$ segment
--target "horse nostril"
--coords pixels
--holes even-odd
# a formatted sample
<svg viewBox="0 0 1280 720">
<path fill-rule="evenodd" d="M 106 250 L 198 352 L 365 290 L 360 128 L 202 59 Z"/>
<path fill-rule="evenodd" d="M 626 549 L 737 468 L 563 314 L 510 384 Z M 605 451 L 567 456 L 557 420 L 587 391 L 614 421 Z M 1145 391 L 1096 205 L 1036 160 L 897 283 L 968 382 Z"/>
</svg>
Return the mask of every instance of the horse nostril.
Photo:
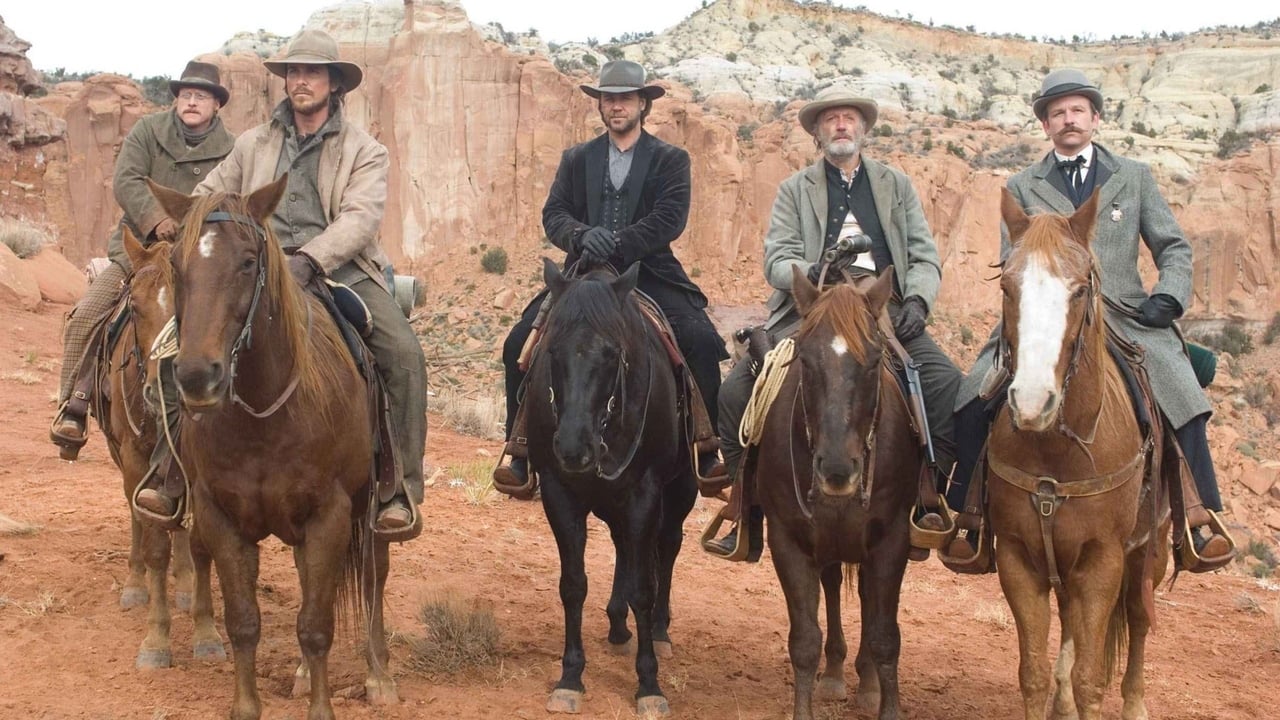
<svg viewBox="0 0 1280 720">
<path fill-rule="evenodd" d="M 1050 412 L 1054 406 L 1056 401 L 1056 393 L 1050 391 L 1047 395 L 1046 400 L 1042 409 L 1042 414 L 1046 414 Z"/>
</svg>

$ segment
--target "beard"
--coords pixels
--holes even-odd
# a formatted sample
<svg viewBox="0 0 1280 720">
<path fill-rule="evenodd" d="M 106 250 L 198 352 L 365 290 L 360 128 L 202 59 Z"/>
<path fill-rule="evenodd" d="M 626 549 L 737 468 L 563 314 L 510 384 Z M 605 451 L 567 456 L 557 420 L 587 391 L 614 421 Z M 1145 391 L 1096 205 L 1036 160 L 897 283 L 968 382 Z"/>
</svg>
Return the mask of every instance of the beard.
<svg viewBox="0 0 1280 720">
<path fill-rule="evenodd" d="M 295 93 L 289 96 L 292 109 L 295 112 L 302 115 L 314 115 L 329 105 L 330 96 L 326 95 L 322 97 L 318 96 L 312 92 L 304 94 Z"/>
<path fill-rule="evenodd" d="M 861 142 L 857 140 L 849 138 L 841 138 L 823 143 L 823 152 L 830 159 L 834 161 L 844 161 L 856 156 L 860 153 Z"/>
<path fill-rule="evenodd" d="M 638 113 L 633 117 L 628 118 L 624 115 L 611 117 L 606 115 L 602 112 L 600 116 L 608 131 L 622 135 L 624 135 L 632 131 L 640 122 L 640 114 Z M 614 120 L 623 120 L 624 122 L 620 125 L 615 125 Z"/>
</svg>

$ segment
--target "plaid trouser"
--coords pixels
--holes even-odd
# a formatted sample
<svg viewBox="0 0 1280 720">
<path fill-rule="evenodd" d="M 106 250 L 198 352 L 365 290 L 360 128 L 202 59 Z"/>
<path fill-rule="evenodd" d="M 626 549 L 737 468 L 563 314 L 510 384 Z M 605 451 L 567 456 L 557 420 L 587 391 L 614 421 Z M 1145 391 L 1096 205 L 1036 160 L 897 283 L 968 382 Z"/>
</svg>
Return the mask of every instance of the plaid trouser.
<svg viewBox="0 0 1280 720">
<path fill-rule="evenodd" d="M 69 313 L 63 328 L 63 352 L 58 399 L 59 406 L 68 400 L 81 365 L 84 361 L 84 354 L 94 327 L 102 316 L 113 309 L 121 296 L 127 277 L 126 271 L 117 263 L 112 262 L 98 276 L 89 287 L 86 294 Z"/>
</svg>

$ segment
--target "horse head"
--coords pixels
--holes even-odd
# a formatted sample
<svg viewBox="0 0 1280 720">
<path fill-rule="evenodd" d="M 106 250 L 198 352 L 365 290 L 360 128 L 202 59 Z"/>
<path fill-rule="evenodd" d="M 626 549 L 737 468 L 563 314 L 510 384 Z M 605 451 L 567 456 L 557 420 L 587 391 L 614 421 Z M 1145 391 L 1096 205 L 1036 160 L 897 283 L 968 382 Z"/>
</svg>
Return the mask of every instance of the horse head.
<svg viewBox="0 0 1280 720">
<path fill-rule="evenodd" d="M 238 355 L 250 348 L 269 345 L 281 353 L 299 349 L 296 362 L 303 362 L 305 342 L 288 333 L 281 336 L 269 335 L 263 326 L 274 317 L 286 327 L 299 326 L 297 319 L 306 312 L 304 296 L 287 271 L 284 256 L 270 228 L 270 218 L 286 187 L 287 175 L 245 196 L 221 193 L 204 196 L 190 196 L 148 183 L 161 208 L 183 228 L 171 254 L 174 273 L 174 311 L 179 327 L 179 351 L 173 367 L 184 405 L 196 410 L 214 410 L 236 391 L 232 388 Z M 255 339 L 252 333 L 256 322 L 262 328 Z"/>
<path fill-rule="evenodd" d="M 1037 432 L 1047 430 L 1059 416 L 1069 380 L 1077 369 L 1085 342 L 1101 340 L 1101 291 L 1096 259 L 1090 247 L 1094 232 L 1098 199 L 1096 191 L 1070 218 L 1051 213 L 1028 216 L 1007 188 L 1002 192 L 1002 215 L 1013 247 L 1003 262 L 1001 281 L 1003 312 L 1002 335 L 1013 379 L 1007 395 L 1011 418 L 1016 429 Z"/>
<path fill-rule="evenodd" d="M 124 248 L 132 266 L 132 273 L 128 280 L 128 300 L 137 350 L 144 365 L 145 378 L 144 393 L 148 407 L 153 407 L 153 385 L 148 381 L 156 376 L 156 362 L 151 356 L 152 346 L 174 314 L 173 295 L 173 273 L 170 255 L 172 244 L 165 241 L 158 241 L 145 248 L 126 226 L 122 233 Z"/>
<path fill-rule="evenodd" d="M 877 319 L 889 300 L 893 284 L 893 272 L 890 268 L 863 289 L 847 283 L 833 285 L 820 293 L 797 266 L 793 271 L 793 294 L 803 321 L 795 339 L 795 361 L 799 367 L 799 391 L 813 458 L 814 484 L 827 496 L 846 497 L 854 494 L 864 487 L 864 475 L 869 469 L 879 407 L 881 360 L 885 341 L 877 328 Z"/>
<path fill-rule="evenodd" d="M 616 277 L 604 270 L 594 270 L 581 278 L 567 279 L 551 261 L 544 258 L 544 277 L 553 302 L 543 342 L 550 409 L 556 426 L 552 446 L 555 457 L 567 473 L 585 473 L 599 469 L 600 461 L 609 451 L 605 438 L 606 432 L 621 426 L 624 413 L 629 410 L 626 390 L 640 355 L 645 324 L 632 294 L 638 279 L 638 264 Z"/>
</svg>

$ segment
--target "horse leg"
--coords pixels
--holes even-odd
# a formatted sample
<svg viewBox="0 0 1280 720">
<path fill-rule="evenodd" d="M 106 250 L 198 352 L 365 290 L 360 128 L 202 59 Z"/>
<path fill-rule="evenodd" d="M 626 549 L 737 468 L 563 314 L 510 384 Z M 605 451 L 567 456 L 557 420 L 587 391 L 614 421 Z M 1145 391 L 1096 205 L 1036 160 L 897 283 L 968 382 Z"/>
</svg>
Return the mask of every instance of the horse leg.
<svg viewBox="0 0 1280 720">
<path fill-rule="evenodd" d="M 167 531 L 152 527 L 145 527 L 142 533 L 142 548 L 148 572 L 148 593 L 150 598 L 148 620 L 148 631 L 138 651 L 135 662 L 136 667 L 140 669 L 169 668 L 173 662 L 170 647 L 170 629 L 171 617 L 168 605 L 167 585 L 170 557 L 170 541 Z"/>
<path fill-rule="evenodd" d="M 822 642 L 822 636 L 817 620 L 819 572 L 811 556 L 801 550 L 782 528 L 775 531 L 771 528 L 768 537 L 771 557 L 786 599 L 790 626 L 788 641 L 788 649 L 793 668 L 795 688 L 793 714 L 794 720 L 813 720 L 812 701 Z"/>
<path fill-rule="evenodd" d="M 671 619 L 670 598 L 674 566 L 682 547 L 683 539 L 683 522 L 696 499 L 696 486 L 691 479 L 678 478 L 669 484 L 664 492 L 663 507 L 661 511 L 657 550 L 657 594 L 654 609 L 653 625 L 654 649 L 658 657 L 666 659 L 674 656 L 674 649 L 669 633 Z"/>
<path fill-rule="evenodd" d="M 193 656 L 199 660 L 224 662 L 227 658 L 222 639 L 217 630 L 213 615 L 211 584 L 211 556 L 199 536 L 183 532 L 187 536 L 194 577 L 193 595 L 191 612 L 193 623 Z"/>
<path fill-rule="evenodd" d="M 175 605 L 181 612 L 192 612 L 192 597 L 194 581 L 194 572 L 190 544 L 189 532 L 184 529 L 177 529 L 171 535 L 173 568 L 175 583 Z"/>
<path fill-rule="evenodd" d="M 256 652 L 260 637 L 260 610 L 255 596 L 259 569 L 259 549 L 257 544 L 245 541 L 234 526 L 207 494 L 202 493 L 196 503 L 196 526 L 215 563 L 223 596 L 225 621 L 232 647 L 235 672 L 235 690 L 230 716 L 232 720 L 258 720 L 261 715 L 261 704 L 256 683 Z"/>
<path fill-rule="evenodd" d="M 1071 680 L 1071 674 L 1075 659 L 1075 649 L 1065 617 L 1065 612 L 1060 607 L 1060 616 L 1062 627 L 1062 636 L 1059 653 L 1054 668 L 1055 691 L 1053 697 L 1053 708 L 1052 717 L 1056 720 L 1077 720 L 1077 712 Z"/>
<path fill-rule="evenodd" d="M 318 509 L 305 526 L 305 541 L 294 551 L 303 593 L 297 623 L 297 635 L 310 678 L 310 691 L 308 720 L 334 720 L 327 671 L 327 656 L 332 644 L 334 627 L 334 607 L 339 585 L 342 581 L 345 561 L 350 541 L 350 500 L 344 496 Z"/>
<path fill-rule="evenodd" d="M 901 639 L 897 616 L 900 592 L 909 552 L 907 526 L 904 522 L 898 525 L 897 531 L 886 534 L 879 543 L 873 546 L 859 569 L 858 589 L 863 621 L 860 655 L 867 652 L 874 668 L 879 690 L 878 720 L 898 720 L 900 711 L 898 673 Z M 860 690 L 867 669 L 865 661 L 860 669 L 859 706 L 868 711 L 874 708 Z"/>
<path fill-rule="evenodd" d="M 563 609 L 565 634 L 561 676 L 549 698 L 546 706 L 547 712 L 579 713 L 585 689 L 582 679 L 585 663 L 581 632 L 583 606 L 587 593 L 587 577 L 585 572 L 584 555 L 586 540 L 586 511 L 549 472 L 543 475 L 543 507 L 557 544 L 561 569 L 559 583 L 559 591 Z"/>
<path fill-rule="evenodd" d="M 130 510 L 131 542 L 128 562 L 129 576 L 121 591 L 120 602 L 121 607 L 125 609 L 146 605 L 149 600 L 145 577 L 146 569 L 143 553 L 143 540 L 144 524 Z"/>
<path fill-rule="evenodd" d="M 842 567 L 838 562 L 823 568 L 820 576 L 825 599 L 827 640 L 824 648 L 825 664 L 815 691 L 815 700 L 822 702 L 846 700 L 847 691 L 843 668 L 843 664 L 847 656 L 847 647 L 842 627 L 840 591 L 842 583 Z"/>
<path fill-rule="evenodd" d="M 608 527 L 615 550 L 615 562 L 611 592 L 606 611 L 609 622 L 608 641 L 611 653 L 628 656 L 636 650 L 632 641 L 633 635 L 627 626 L 629 587 L 627 583 L 632 574 L 628 567 L 628 557 L 624 555 L 625 538 L 620 535 L 620 531 L 615 524 Z"/>
<path fill-rule="evenodd" d="M 1148 716 L 1145 706 L 1145 684 L 1144 680 L 1145 642 L 1152 623 L 1143 596 L 1144 568 L 1147 548 L 1145 544 L 1130 552 L 1127 557 L 1126 570 L 1128 577 L 1123 600 L 1128 624 L 1128 653 L 1126 667 L 1121 686 L 1123 703 L 1121 720 L 1147 720 Z M 1154 532 L 1147 540 L 1167 549 L 1167 544 L 1160 542 L 1164 536 Z M 1163 559 L 1157 556 L 1158 567 L 1163 567 Z M 1161 578 L 1153 577 L 1151 582 L 1158 583 Z"/>
<path fill-rule="evenodd" d="M 1002 590 L 1013 614 L 1018 634 L 1020 656 L 1019 661 L 1019 682 L 1024 705 L 1025 720 L 1044 720 L 1049 688 L 1048 634 L 1049 630 L 1049 584 L 1047 579 L 1039 573 L 1030 558 L 1028 549 L 1014 536 L 1000 537 L 996 545 L 997 569 Z"/>
<path fill-rule="evenodd" d="M 1120 596 L 1125 561 L 1122 547 L 1096 544 L 1090 548 L 1086 548 L 1066 582 L 1067 599 L 1063 626 L 1068 626 L 1075 650 L 1075 660 L 1071 676 L 1079 720 L 1100 720 L 1103 694 L 1109 678 L 1105 675 L 1108 662 L 1108 625 L 1114 613 L 1123 613 L 1123 600 Z"/>
<path fill-rule="evenodd" d="M 384 628 L 383 602 L 386 582 L 389 572 L 389 543 L 374 537 L 372 533 L 365 533 L 364 543 L 373 543 L 373 569 L 367 568 L 359 558 L 349 558 L 358 563 L 363 575 L 367 576 L 363 591 L 368 619 L 368 630 L 366 658 L 368 667 L 368 674 L 365 681 L 366 697 L 371 705 L 390 705 L 400 702 L 395 682 L 389 672 L 390 655 Z"/>
<path fill-rule="evenodd" d="M 671 712 L 658 680 L 658 661 L 654 645 L 653 625 L 658 585 L 657 556 L 658 526 L 661 509 L 660 494 L 641 490 L 631 507 L 627 509 L 627 549 L 625 553 L 630 556 L 631 579 L 629 583 L 632 592 L 630 604 L 636 619 L 637 645 L 635 668 L 638 680 L 636 714 L 640 717 L 667 717 Z M 659 481 L 650 470 L 641 481 L 651 488 L 657 488 Z"/>
</svg>

